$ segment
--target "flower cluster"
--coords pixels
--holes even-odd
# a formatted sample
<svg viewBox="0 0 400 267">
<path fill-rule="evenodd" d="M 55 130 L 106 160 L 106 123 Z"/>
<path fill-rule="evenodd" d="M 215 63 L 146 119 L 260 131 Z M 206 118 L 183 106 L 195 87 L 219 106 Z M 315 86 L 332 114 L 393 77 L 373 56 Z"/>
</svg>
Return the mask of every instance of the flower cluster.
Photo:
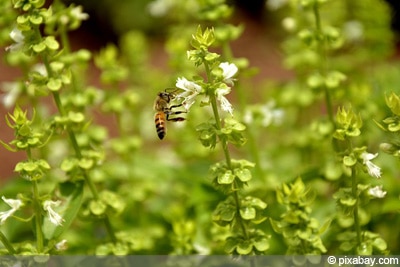
<svg viewBox="0 0 400 267">
<path fill-rule="evenodd" d="M 233 109 L 232 105 L 229 101 L 225 96 L 231 92 L 231 87 L 234 83 L 234 77 L 238 70 L 237 66 L 235 64 L 226 62 L 219 63 L 219 67 L 222 72 L 222 82 L 218 84 L 219 86 L 215 91 L 216 97 L 220 104 L 221 109 L 233 115 Z M 197 96 L 205 92 L 200 82 L 198 83 L 190 81 L 183 77 L 177 79 L 176 86 L 184 91 L 176 96 L 179 99 L 183 99 L 182 102 L 187 111 L 194 104 Z"/>
</svg>

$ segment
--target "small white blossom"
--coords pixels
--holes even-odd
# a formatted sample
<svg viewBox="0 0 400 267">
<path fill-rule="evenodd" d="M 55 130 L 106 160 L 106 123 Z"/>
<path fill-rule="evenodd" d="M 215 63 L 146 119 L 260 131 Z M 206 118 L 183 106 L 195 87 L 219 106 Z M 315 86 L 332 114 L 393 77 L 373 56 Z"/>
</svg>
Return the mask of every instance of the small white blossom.
<svg viewBox="0 0 400 267">
<path fill-rule="evenodd" d="M 55 245 L 56 250 L 60 251 L 64 251 L 68 248 L 67 241 L 68 240 L 64 239 L 62 240 L 56 244 Z"/>
<path fill-rule="evenodd" d="M 381 176 L 381 168 L 371 162 L 371 160 L 377 157 L 378 153 L 374 154 L 363 152 L 361 155 L 362 160 L 363 158 L 363 163 L 367 168 L 367 170 L 370 176 L 378 178 L 382 177 Z"/>
<path fill-rule="evenodd" d="M 351 41 L 359 41 L 363 39 L 364 35 L 364 29 L 363 25 L 360 21 L 354 20 L 350 21 L 349 21 L 344 24 L 343 33 L 346 39 L 350 40 Z"/>
<path fill-rule="evenodd" d="M 82 13 L 83 9 L 82 6 L 77 6 L 73 8 L 72 9 L 70 13 L 72 17 L 76 18 L 76 19 L 81 21 L 86 20 L 90 17 L 89 16 L 87 13 L 83 12 Z"/>
<path fill-rule="evenodd" d="M 10 33 L 10 37 L 15 43 L 7 47 L 6 46 L 6 51 L 16 51 L 22 48 L 24 44 L 25 37 L 22 33 L 18 28 L 14 28 Z"/>
<path fill-rule="evenodd" d="M 225 96 L 226 95 L 230 93 L 231 89 L 230 87 L 226 87 L 224 88 L 218 88 L 216 91 L 217 100 L 220 102 L 221 108 L 223 110 L 230 113 L 232 116 L 233 114 L 233 108 L 231 104 Z"/>
<path fill-rule="evenodd" d="M 45 77 L 49 76 L 48 75 L 47 70 L 44 64 L 38 63 L 39 64 L 35 64 L 32 68 L 32 71 L 38 72 L 41 75 Z"/>
<path fill-rule="evenodd" d="M 202 89 L 203 88 L 199 85 L 193 82 L 187 80 L 186 78 L 182 77 L 183 78 L 178 78 L 176 83 L 176 87 L 181 89 L 184 91 L 176 96 L 178 98 L 182 98 L 184 99 L 182 103 L 186 110 L 187 110 L 194 104 L 196 96 L 201 93 Z"/>
<path fill-rule="evenodd" d="M 376 198 L 384 198 L 387 193 L 387 192 L 382 190 L 382 186 L 376 186 L 374 187 L 369 189 L 368 192 L 369 195 Z"/>
<path fill-rule="evenodd" d="M 173 0 L 156 0 L 150 3 L 149 2 L 148 9 L 150 14 L 155 17 L 161 17 L 166 15 L 171 9 L 174 5 L 175 4 Z"/>
<path fill-rule="evenodd" d="M 9 108 L 11 108 L 15 103 L 17 99 L 21 92 L 22 87 L 21 89 L 20 83 L 16 82 L 4 82 L 1 89 L 6 93 L 0 96 L 0 100 L 4 106 L 4 107 Z"/>
<path fill-rule="evenodd" d="M 18 199 L 8 199 L 3 196 L 2 197 L 3 201 L 8 205 L 12 208 L 11 209 L 7 211 L 0 212 L 0 224 L 2 224 L 19 209 L 22 205 L 22 201 Z"/>
<path fill-rule="evenodd" d="M 277 10 L 281 8 L 286 5 L 289 1 L 287 0 L 268 0 L 266 3 L 267 8 L 271 10 Z"/>
<path fill-rule="evenodd" d="M 224 82 L 225 82 L 230 85 L 233 85 L 233 81 L 234 81 L 233 77 L 238 71 L 238 69 L 236 65 L 232 63 L 225 62 L 221 62 L 219 66 L 223 71 Z"/>
<path fill-rule="evenodd" d="M 243 116 L 243 121 L 248 124 L 254 123 L 254 121 L 258 121 L 263 127 L 267 127 L 271 125 L 278 125 L 282 124 L 283 118 L 284 120 L 285 112 L 281 109 L 275 107 L 275 101 L 270 101 L 265 104 L 261 105 L 257 105 L 247 108 Z"/>
<path fill-rule="evenodd" d="M 296 30 L 297 28 L 297 24 L 296 20 L 292 17 L 287 17 L 282 20 L 282 24 L 283 28 L 289 32 L 292 32 Z"/>
<path fill-rule="evenodd" d="M 43 206 L 44 210 L 48 212 L 48 214 L 50 222 L 57 226 L 61 226 L 64 220 L 58 213 L 54 211 L 52 207 L 58 207 L 61 203 L 61 201 L 56 201 L 46 200 L 45 202 L 44 200 Z"/>
</svg>

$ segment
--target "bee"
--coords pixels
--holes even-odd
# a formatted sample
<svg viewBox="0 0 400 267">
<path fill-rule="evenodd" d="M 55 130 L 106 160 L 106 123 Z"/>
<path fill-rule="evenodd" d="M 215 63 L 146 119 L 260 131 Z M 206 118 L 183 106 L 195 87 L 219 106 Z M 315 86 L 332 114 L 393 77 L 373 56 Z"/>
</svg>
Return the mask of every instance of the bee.
<svg viewBox="0 0 400 267">
<path fill-rule="evenodd" d="M 165 137 L 167 129 L 166 126 L 166 121 L 171 121 L 175 122 L 179 121 L 183 121 L 186 119 L 182 117 L 170 117 L 183 113 L 187 113 L 187 111 L 174 111 L 172 110 L 182 106 L 182 104 L 170 105 L 171 101 L 176 98 L 174 92 L 168 92 L 166 88 L 166 90 L 158 93 L 154 104 L 154 108 L 156 112 L 155 117 L 155 123 L 157 134 L 161 141 Z"/>
</svg>

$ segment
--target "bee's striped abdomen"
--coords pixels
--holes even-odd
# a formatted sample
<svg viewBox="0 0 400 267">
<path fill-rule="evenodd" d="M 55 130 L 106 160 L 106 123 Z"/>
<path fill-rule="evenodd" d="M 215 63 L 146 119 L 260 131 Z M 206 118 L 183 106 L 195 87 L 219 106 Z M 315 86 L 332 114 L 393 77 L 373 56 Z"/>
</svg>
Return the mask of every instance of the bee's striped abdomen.
<svg viewBox="0 0 400 267">
<path fill-rule="evenodd" d="M 165 113 L 160 111 L 161 112 L 157 112 L 155 116 L 155 122 L 157 134 L 161 141 L 165 136 L 166 134 L 166 118 Z"/>
</svg>

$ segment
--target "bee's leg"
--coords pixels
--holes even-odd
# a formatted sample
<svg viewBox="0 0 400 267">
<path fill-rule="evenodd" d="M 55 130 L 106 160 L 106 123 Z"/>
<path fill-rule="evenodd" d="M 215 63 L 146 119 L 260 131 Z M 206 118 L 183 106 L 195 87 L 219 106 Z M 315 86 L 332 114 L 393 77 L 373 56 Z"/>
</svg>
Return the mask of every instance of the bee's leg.
<svg viewBox="0 0 400 267">
<path fill-rule="evenodd" d="M 173 105 L 169 107 L 169 111 L 172 112 L 171 110 L 175 108 L 181 107 L 184 105 L 182 104 L 176 104 L 178 105 Z M 183 113 L 188 113 L 186 111 L 184 112 L 180 112 Z"/>
<path fill-rule="evenodd" d="M 182 117 L 178 117 L 170 118 L 170 116 L 176 115 L 184 113 L 188 113 L 185 111 L 167 111 L 169 112 L 165 112 L 166 116 L 166 120 L 169 121 L 174 121 L 172 122 L 181 121 L 187 120 L 186 119 Z M 173 107 L 172 105 L 171 109 Z"/>
</svg>

